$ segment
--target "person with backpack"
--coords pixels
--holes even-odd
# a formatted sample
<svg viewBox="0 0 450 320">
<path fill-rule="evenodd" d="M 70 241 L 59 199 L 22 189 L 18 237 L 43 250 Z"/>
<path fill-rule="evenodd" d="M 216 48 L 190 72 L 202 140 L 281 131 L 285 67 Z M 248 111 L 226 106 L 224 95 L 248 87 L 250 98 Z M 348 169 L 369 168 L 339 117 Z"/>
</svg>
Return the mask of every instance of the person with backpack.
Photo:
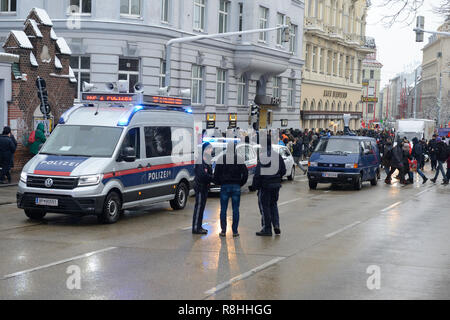
<svg viewBox="0 0 450 320">
<path fill-rule="evenodd" d="M 448 146 L 444 143 L 440 137 L 439 136 L 436 140 L 436 152 L 437 166 L 436 173 L 435 177 L 430 180 L 434 183 L 436 183 L 438 176 L 439 178 L 439 173 L 441 173 L 443 177 L 443 182 L 444 186 L 449 184 L 449 180 L 444 172 L 443 163 L 447 161 L 450 151 Z"/>
<path fill-rule="evenodd" d="M 17 143 L 10 137 L 12 136 L 10 127 L 5 127 L 0 138 L 0 165 L 1 169 L 0 176 L 0 183 L 5 184 L 6 182 L 4 181 L 5 177 L 7 179 L 7 183 L 11 183 L 11 177 L 10 172 L 11 164 L 13 160 L 13 155 L 16 149 Z"/>
<path fill-rule="evenodd" d="M 30 147 L 30 151 L 33 155 L 37 155 L 38 154 L 41 147 L 46 141 L 45 130 L 44 124 L 43 123 L 39 123 L 36 130 L 31 133 L 29 138 L 28 143 Z"/>
<path fill-rule="evenodd" d="M 383 149 L 382 165 L 383 165 L 385 171 L 387 176 L 389 175 L 391 163 L 392 155 L 392 151 L 393 147 L 392 140 L 391 138 L 388 138 L 385 143 Z"/>
</svg>

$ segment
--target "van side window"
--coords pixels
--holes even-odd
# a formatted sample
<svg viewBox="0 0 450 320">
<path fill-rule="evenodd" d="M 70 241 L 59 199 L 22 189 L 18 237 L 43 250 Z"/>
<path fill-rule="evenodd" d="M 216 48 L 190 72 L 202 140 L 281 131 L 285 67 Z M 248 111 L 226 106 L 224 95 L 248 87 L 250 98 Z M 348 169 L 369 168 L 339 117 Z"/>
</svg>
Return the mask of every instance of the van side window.
<svg viewBox="0 0 450 320">
<path fill-rule="evenodd" d="M 374 152 L 374 150 L 370 141 L 364 141 L 364 151 L 366 152 L 370 152 L 372 155 Z"/>
<path fill-rule="evenodd" d="M 153 158 L 171 156 L 172 154 L 172 135 L 170 127 L 145 127 L 144 131 L 145 133 L 146 155 L 147 158 Z"/>
<path fill-rule="evenodd" d="M 136 159 L 140 159 L 141 158 L 140 149 L 140 128 L 133 128 L 128 132 L 125 138 L 122 146 L 122 150 L 123 150 L 128 147 L 132 147 L 136 152 Z"/>
</svg>

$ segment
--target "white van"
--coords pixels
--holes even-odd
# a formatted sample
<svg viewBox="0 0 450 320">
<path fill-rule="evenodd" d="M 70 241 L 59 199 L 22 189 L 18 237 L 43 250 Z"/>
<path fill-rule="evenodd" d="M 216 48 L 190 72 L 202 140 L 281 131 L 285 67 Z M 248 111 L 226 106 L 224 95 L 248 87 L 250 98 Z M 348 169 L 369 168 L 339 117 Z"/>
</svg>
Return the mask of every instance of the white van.
<svg viewBox="0 0 450 320">
<path fill-rule="evenodd" d="M 123 210 L 165 201 L 170 201 L 171 208 L 178 210 L 185 208 L 194 180 L 194 122 L 189 100 L 175 97 L 146 96 L 142 94 L 109 94 L 83 93 L 84 103 L 73 107 L 63 115 L 58 125 L 38 154 L 24 167 L 19 184 L 17 198 L 18 207 L 25 210 L 25 214 L 31 219 L 41 219 L 48 213 L 96 215 L 101 223 L 116 223 Z"/>
</svg>

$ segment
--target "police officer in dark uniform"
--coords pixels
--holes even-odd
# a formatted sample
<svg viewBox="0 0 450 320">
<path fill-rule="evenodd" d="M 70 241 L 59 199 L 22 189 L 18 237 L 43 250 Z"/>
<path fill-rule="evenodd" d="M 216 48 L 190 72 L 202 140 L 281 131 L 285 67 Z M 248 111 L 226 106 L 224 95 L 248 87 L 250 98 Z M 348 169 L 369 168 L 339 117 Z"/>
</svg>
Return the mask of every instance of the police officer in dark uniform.
<svg viewBox="0 0 450 320">
<path fill-rule="evenodd" d="M 259 154 L 258 161 L 253 182 L 253 188 L 258 191 L 258 202 L 262 217 L 262 230 L 256 233 L 257 236 L 272 236 L 272 225 L 276 235 L 280 235 L 281 233 L 279 215 L 277 202 L 278 202 L 282 179 L 286 174 L 286 167 L 282 156 L 273 149 L 270 135 L 268 135 L 267 143 L 262 143 L 262 147 Z"/>
<path fill-rule="evenodd" d="M 203 217 L 208 195 L 210 184 L 213 179 L 213 172 L 211 164 L 211 145 L 208 143 L 204 143 L 202 146 L 202 151 L 195 165 L 195 182 L 194 188 L 196 195 L 196 200 L 193 217 L 193 222 L 192 233 L 195 234 L 204 235 L 209 234 L 207 230 L 203 228 Z"/>
</svg>

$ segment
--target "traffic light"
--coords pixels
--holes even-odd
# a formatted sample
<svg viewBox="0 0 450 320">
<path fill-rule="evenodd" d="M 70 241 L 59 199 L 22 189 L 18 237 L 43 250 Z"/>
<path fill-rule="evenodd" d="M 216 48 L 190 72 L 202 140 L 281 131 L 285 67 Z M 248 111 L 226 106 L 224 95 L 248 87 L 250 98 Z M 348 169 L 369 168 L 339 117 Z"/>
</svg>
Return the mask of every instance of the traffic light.
<svg viewBox="0 0 450 320">
<path fill-rule="evenodd" d="M 283 37 L 282 41 L 285 43 L 286 43 L 290 42 L 291 38 L 291 30 L 292 26 L 291 19 L 288 17 L 286 17 L 285 22 L 286 27 L 284 28 L 283 33 Z"/>
<path fill-rule="evenodd" d="M 424 31 L 425 20 L 424 16 L 418 16 L 417 18 L 416 29 L 413 30 L 416 32 L 416 42 L 423 42 L 424 40 L 424 34 L 423 29 Z"/>
<path fill-rule="evenodd" d="M 260 107 L 257 105 L 252 104 L 251 107 L 251 116 L 253 117 L 258 116 L 259 118 L 260 111 Z"/>
</svg>

